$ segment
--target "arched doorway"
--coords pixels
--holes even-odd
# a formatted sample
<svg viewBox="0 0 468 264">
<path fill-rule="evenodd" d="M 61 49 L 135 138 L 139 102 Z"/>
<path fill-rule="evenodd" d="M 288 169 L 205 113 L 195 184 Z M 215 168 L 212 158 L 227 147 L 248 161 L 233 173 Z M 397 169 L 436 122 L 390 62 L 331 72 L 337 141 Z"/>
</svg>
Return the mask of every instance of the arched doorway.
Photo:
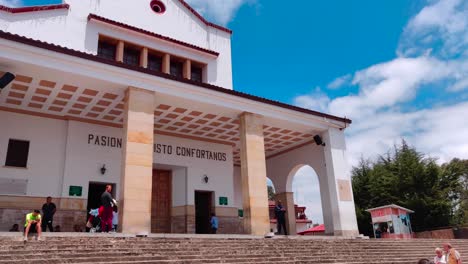
<svg viewBox="0 0 468 264">
<path fill-rule="evenodd" d="M 296 228 L 296 232 L 301 232 L 315 225 L 323 224 L 323 213 L 320 189 L 320 185 L 318 176 L 313 168 L 308 165 L 302 165 L 292 176 L 292 189 L 294 200 L 294 204 L 297 205 L 296 209 L 297 213 Z M 300 214 L 304 212 L 304 216 Z"/>
<path fill-rule="evenodd" d="M 292 168 L 286 176 L 285 181 L 285 192 L 277 194 L 277 198 L 283 201 L 283 203 L 287 210 L 286 225 L 291 234 L 296 234 L 309 228 L 316 224 L 324 224 L 323 215 L 322 199 L 320 189 L 320 183 L 318 175 L 314 169 L 309 164 L 298 164 Z"/>
</svg>

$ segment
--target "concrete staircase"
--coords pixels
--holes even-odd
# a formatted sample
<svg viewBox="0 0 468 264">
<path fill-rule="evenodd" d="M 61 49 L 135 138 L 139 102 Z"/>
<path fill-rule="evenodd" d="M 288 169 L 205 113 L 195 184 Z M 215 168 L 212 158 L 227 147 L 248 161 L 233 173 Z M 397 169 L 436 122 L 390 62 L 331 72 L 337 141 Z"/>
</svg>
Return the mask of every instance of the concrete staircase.
<svg viewBox="0 0 468 264">
<path fill-rule="evenodd" d="M 130 263 L 134 264 L 161 263 L 352 263 L 357 264 L 380 263 L 384 264 L 397 263 L 414 264 L 421 258 L 433 256 L 435 247 L 440 247 L 444 241 L 440 240 L 353 240 L 326 238 L 309 238 L 299 237 L 266 239 L 236 236 L 230 238 L 226 236 L 218 237 L 156 237 L 142 238 L 110 236 L 78 236 L 74 235 L 58 237 L 52 236 L 45 237 L 45 241 L 29 241 L 25 243 L 21 241 L 19 236 L 0 236 L 0 263 L 32 263 L 36 264 L 75 263 L 99 264 L 104 263 Z M 468 259 L 468 240 L 451 240 L 450 243 L 464 256 Z"/>
</svg>

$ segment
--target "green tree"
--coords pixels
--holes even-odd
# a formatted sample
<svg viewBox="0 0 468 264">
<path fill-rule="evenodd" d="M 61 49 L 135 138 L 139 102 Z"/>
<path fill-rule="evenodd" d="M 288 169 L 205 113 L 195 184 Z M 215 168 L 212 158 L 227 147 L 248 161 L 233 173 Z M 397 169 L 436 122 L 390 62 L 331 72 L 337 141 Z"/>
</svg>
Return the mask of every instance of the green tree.
<svg viewBox="0 0 468 264">
<path fill-rule="evenodd" d="M 273 186 L 268 185 L 267 187 L 268 195 L 268 200 L 273 201 L 275 198 L 275 192 Z"/>
<path fill-rule="evenodd" d="M 468 161 L 454 160 L 450 163 L 439 166 L 434 159 L 426 157 L 408 144 L 403 140 L 400 145 L 394 146 L 394 150 L 381 156 L 374 162 L 362 159 L 357 167 L 352 169 L 352 180 L 359 230 L 366 235 L 373 235 L 370 216 L 366 209 L 391 204 L 397 204 L 415 211 L 411 216 L 413 230 L 418 231 L 466 222 L 468 203 L 468 194 L 466 190 L 468 185 Z"/>
<path fill-rule="evenodd" d="M 452 213 L 454 217 L 452 223 L 454 225 L 461 225 L 468 224 L 468 160 L 454 159 L 448 163 L 442 165 L 443 177 L 443 182 L 440 188 L 445 188 L 447 191 L 451 200 L 454 200 L 453 209 Z"/>
</svg>

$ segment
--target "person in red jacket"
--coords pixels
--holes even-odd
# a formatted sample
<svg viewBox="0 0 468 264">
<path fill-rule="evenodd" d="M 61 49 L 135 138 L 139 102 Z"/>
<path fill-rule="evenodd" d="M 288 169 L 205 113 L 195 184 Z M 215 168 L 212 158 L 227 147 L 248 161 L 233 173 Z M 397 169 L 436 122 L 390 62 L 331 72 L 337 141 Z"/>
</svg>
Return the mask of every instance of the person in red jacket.
<svg viewBox="0 0 468 264">
<path fill-rule="evenodd" d="M 101 219 L 101 231 L 104 232 L 108 232 L 112 230 L 113 208 L 115 205 L 115 201 L 112 197 L 111 193 L 112 189 L 112 185 L 107 185 L 105 190 L 101 196 L 101 207 L 99 211 Z"/>
</svg>

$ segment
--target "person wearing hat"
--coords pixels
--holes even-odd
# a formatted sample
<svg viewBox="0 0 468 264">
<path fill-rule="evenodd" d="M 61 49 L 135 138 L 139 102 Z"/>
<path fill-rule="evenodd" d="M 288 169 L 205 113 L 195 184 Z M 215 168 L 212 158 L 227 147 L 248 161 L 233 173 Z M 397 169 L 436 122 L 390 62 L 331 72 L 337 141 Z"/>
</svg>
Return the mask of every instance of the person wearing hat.
<svg viewBox="0 0 468 264">
<path fill-rule="evenodd" d="M 24 226 L 25 228 L 24 237 L 24 241 L 27 241 L 27 237 L 31 229 L 31 232 L 37 232 L 38 236 L 37 235 L 37 240 L 41 240 L 41 218 L 40 211 L 38 210 L 34 210 L 33 212 L 26 215 L 26 221 Z"/>
</svg>

